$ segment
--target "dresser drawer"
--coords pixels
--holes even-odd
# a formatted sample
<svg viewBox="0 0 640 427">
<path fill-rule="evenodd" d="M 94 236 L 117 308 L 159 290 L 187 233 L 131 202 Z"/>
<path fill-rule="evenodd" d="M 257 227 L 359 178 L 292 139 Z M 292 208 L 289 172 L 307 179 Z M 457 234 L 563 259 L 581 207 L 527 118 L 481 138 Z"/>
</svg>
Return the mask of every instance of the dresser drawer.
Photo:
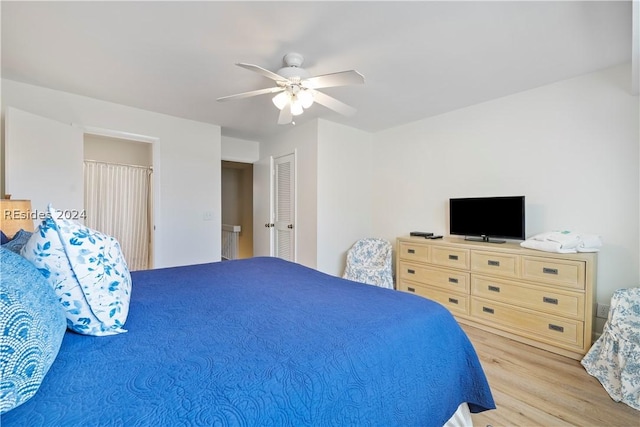
<svg viewBox="0 0 640 427">
<path fill-rule="evenodd" d="M 461 272 L 416 264 L 404 261 L 400 261 L 399 272 L 400 279 L 408 280 L 423 284 L 437 287 L 448 290 L 456 290 L 459 292 L 469 293 L 470 285 L 469 286 L 470 273 Z"/>
<path fill-rule="evenodd" d="M 518 277 L 520 269 L 520 256 L 513 254 L 508 254 L 480 251 L 471 251 L 471 271 L 476 272 L 507 277 Z"/>
<path fill-rule="evenodd" d="M 538 313 L 516 308 L 508 305 L 493 301 L 485 300 L 472 296 L 471 307 L 471 315 L 483 322 L 504 330 L 556 345 L 562 345 L 566 348 L 582 348 L 584 341 L 584 323 L 580 321 L 562 318 L 550 315 L 542 316 Z"/>
<path fill-rule="evenodd" d="M 507 303 L 547 313 L 570 317 L 578 319 L 582 319 L 584 315 L 584 293 L 549 289 L 542 287 L 510 281 L 509 280 L 472 275 L 471 280 L 471 294 L 483 298 Z"/>
<path fill-rule="evenodd" d="M 562 260 L 558 260 L 549 258 L 533 257 L 523 256 L 523 266 L 522 275 L 523 279 L 536 281 L 555 285 L 578 289 L 585 289 L 585 262 L 580 261 Z"/>
<path fill-rule="evenodd" d="M 417 261 L 422 262 L 428 262 L 430 259 L 430 247 L 428 246 L 417 244 L 404 242 L 400 242 L 398 251 L 400 258 L 404 259 Z"/>
<path fill-rule="evenodd" d="M 443 247 L 433 246 L 431 254 L 431 263 L 439 265 L 449 267 L 464 269 L 469 269 L 470 263 L 470 251 L 466 249 L 459 249 L 446 247 L 442 246 Z"/>
<path fill-rule="evenodd" d="M 400 289 L 438 302 L 446 307 L 454 314 L 463 314 L 467 315 L 469 312 L 469 296 L 425 287 L 409 282 L 402 282 Z"/>
</svg>

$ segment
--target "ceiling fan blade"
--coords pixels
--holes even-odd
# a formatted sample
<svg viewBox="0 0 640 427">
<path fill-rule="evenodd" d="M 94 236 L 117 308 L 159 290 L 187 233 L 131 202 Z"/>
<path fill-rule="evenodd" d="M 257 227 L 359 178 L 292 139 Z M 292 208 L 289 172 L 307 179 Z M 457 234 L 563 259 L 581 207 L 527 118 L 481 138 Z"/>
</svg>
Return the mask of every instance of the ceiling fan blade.
<svg viewBox="0 0 640 427">
<path fill-rule="evenodd" d="M 286 89 L 283 87 L 273 87 L 257 90 L 251 91 L 237 94 L 218 98 L 217 101 L 225 101 L 230 100 L 241 99 L 259 95 L 280 92 Z"/>
<path fill-rule="evenodd" d="M 316 76 L 306 79 L 302 83 L 304 87 L 312 89 L 359 84 L 364 84 L 364 76 L 355 70 L 349 70 L 340 72 Z"/>
<path fill-rule="evenodd" d="M 244 63 L 237 63 L 237 65 L 241 67 L 258 73 L 277 82 L 286 82 L 287 80 L 286 78 L 279 75 L 262 67 L 256 65 Z"/>
<path fill-rule="evenodd" d="M 288 124 L 292 122 L 293 118 L 293 116 L 291 112 L 291 108 L 290 104 L 287 104 L 280 112 L 278 120 L 278 124 Z"/>
<path fill-rule="evenodd" d="M 355 114 L 357 110 L 354 108 L 345 104 L 330 96 L 325 94 L 322 92 L 311 89 L 312 93 L 313 93 L 314 101 L 330 109 L 346 116 L 349 116 Z"/>
</svg>

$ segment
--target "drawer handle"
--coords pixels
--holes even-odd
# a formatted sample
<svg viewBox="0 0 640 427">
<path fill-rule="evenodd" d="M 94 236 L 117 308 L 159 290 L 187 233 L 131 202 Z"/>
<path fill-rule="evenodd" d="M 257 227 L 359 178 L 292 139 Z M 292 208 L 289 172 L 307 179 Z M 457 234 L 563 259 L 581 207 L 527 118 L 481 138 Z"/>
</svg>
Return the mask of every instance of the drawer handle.
<svg viewBox="0 0 640 427">
<path fill-rule="evenodd" d="M 558 305 L 558 300 L 557 298 L 543 297 L 543 302 L 546 303 L 557 305 Z"/>
<path fill-rule="evenodd" d="M 491 266 L 500 266 L 500 262 L 499 261 L 489 260 L 488 261 L 488 265 Z"/>
<path fill-rule="evenodd" d="M 484 307 L 483 305 L 483 309 L 482 307 L 483 312 L 489 313 L 490 314 L 494 314 L 494 309 L 492 308 Z"/>
<path fill-rule="evenodd" d="M 451 283 L 457 284 L 458 283 L 458 279 L 456 278 L 450 278 L 452 277 L 448 278 L 448 281 Z"/>
<path fill-rule="evenodd" d="M 413 249 L 408 249 L 408 253 L 411 254 L 415 254 L 415 250 Z"/>
<path fill-rule="evenodd" d="M 553 330 L 559 332 L 564 332 L 564 327 L 552 324 L 549 324 L 548 326 L 550 330 Z"/>
<path fill-rule="evenodd" d="M 452 298 L 448 298 L 449 302 L 456 304 L 458 304 L 458 299 Z"/>
<path fill-rule="evenodd" d="M 496 286 L 489 285 L 488 288 L 489 291 L 496 292 L 500 292 L 500 287 Z"/>
<path fill-rule="evenodd" d="M 548 268 L 544 267 L 543 269 L 543 273 L 545 274 L 549 274 L 556 275 L 558 274 L 558 269 Z"/>
<path fill-rule="evenodd" d="M 451 254 L 448 256 L 449 260 L 457 260 L 459 259 L 457 255 L 451 255 Z"/>
<path fill-rule="evenodd" d="M 415 288 L 411 287 L 409 287 L 406 289 L 410 292 L 415 292 Z"/>
<path fill-rule="evenodd" d="M 407 269 L 407 273 L 410 274 L 415 274 L 415 270 L 411 269 Z"/>
</svg>

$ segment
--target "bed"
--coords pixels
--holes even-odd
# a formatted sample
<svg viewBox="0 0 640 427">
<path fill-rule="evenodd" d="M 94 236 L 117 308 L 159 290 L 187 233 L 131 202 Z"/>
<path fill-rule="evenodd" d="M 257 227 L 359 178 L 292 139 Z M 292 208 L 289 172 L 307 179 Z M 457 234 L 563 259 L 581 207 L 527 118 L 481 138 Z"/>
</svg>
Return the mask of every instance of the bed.
<svg viewBox="0 0 640 427">
<path fill-rule="evenodd" d="M 94 337 L 66 331 L 59 352 L 36 393 L 29 400 L 2 415 L 1 426 L 236 426 L 369 425 L 390 426 L 441 426 L 461 415 L 461 411 L 480 412 L 495 407 L 486 378 L 471 343 L 445 307 L 422 297 L 340 279 L 279 258 L 258 257 L 250 259 L 132 272 L 131 296 L 125 333 Z M 471 418 L 462 414 L 465 423 Z"/>
</svg>

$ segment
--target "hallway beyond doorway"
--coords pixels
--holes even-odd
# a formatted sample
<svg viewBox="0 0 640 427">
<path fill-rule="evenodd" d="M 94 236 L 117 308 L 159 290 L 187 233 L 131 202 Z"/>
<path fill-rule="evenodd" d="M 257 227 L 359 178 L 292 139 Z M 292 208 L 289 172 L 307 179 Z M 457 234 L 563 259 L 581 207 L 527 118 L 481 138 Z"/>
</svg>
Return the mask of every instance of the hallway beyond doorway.
<svg viewBox="0 0 640 427">
<path fill-rule="evenodd" d="M 249 258 L 253 256 L 253 165 L 249 163 L 244 163 L 228 161 L 222 161 L 221 174 L 222 224 L 241 226 L 241 231 L 239 237 L 239 243 L 238 258 Z"/>
</svg>

